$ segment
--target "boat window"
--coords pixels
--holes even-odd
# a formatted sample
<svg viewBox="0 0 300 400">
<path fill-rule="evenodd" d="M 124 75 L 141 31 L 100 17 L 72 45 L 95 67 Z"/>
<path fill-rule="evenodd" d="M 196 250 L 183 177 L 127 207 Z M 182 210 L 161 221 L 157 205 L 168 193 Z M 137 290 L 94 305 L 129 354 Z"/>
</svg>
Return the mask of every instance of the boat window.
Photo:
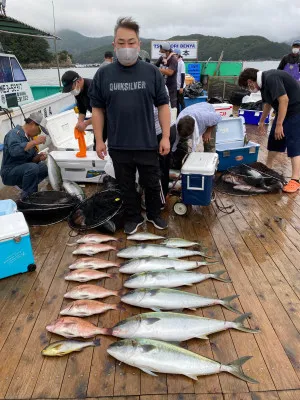
<svg viewBox="0 0 300 400">
<path fill-rule="evenodd" d="M 20 65 L 16 59 L 15 58 L 11 58 L 11 65 L 12 67 L 14 80 L 15 82 L 26 81 L 26 79 L 22 69 Z"/>
<path fill-rule="evenodd" d="M 13 78 L 10 64 L 9 57 L 1 56 L 0 57 L 0 83 L 13 82 Z"/>
</svg>

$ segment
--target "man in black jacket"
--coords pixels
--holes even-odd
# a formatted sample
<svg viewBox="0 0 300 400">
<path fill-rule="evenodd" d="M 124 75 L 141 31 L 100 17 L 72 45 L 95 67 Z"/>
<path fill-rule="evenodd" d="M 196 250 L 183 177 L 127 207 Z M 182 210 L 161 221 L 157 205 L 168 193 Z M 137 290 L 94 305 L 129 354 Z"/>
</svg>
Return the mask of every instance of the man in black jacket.
<svg viewBox="0 0 300 400">
<path fill-rule="evenodd" d="M 278 67 L 278 70 L 283 70 L 290 74 L 295 80 L 299 82 L 300 80 L 300 53 L 299 55 L 300 47 L 300 40 L 295 40 L 292 44 L 292 52 L 289 54 L 284 56 L 280 63 Z"/>
<path fill-rule="evenodd" d="M 125 208 L 125 233 L 130 234 L 134 233 L 145 220 L 141 215 L 141 200 L 135 188 L 136 171 L 138 171 L 141 183 L 145 190 L 147 220 L 159 229 L 167 229 L 167 224 L 160 216 L 160 211 L 162 200 L 158 154 L 167 155 L 170 150 L 170 113 L 168 104 L 169 100 L 166 92 L 163 77 L 154 65 L 138 60 L 140 50 L 139 25 L 130 18 L 120 18 L 117 22 L 114 33 L 114 49 L 118 61 L 98 70 L 93 80 L 89 93 L 91 99 L 93 127 L 96 140 L 96 150 L 99 157 L 103 160 L 107 153 L 106 146 L 103 140 L 104 108 L 107 116 L 108 150 L 113 162 L 116 179 L 121 189 Z M 154 121 L 154 104 L 158 109 L 159 119 L 162 129 L 162 138 L 158 146 Z"/>
</svg>

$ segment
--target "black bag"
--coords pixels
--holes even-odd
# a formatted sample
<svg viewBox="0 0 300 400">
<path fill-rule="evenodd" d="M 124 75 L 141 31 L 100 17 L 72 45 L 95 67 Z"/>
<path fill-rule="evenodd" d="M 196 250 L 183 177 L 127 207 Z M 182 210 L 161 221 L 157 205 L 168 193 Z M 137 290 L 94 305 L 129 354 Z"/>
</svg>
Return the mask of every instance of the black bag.
<svg viewBox="0 0 300 400">
<path fill-rule="evenodd" d="M 250 91 L 245 89 L 239 89 L 241 90 L 236 90 L 231 93 L 229 100 L 230 103 L 236 106 L 240 106 L 242 104 L 242 100 L 244 96 L 249 95 L 250 95 Z"/>
<path fill-rule="evenodd" d="M 185 87 L 184 92 L 184 97 L 188 97 L 192 99 L 196 98 L 203 95 L 204 91 L 203 92 L 202 84 L 199 82 L 195 82 Z"/>
</svg>

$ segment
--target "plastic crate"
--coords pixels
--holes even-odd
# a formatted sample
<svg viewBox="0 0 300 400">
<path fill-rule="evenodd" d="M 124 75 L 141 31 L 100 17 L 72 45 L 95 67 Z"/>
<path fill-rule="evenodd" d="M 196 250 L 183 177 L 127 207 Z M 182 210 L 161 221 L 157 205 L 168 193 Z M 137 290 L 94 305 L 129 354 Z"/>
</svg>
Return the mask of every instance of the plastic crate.
<svg viewBox="0 0 300 400">
<path fill-rule="evenodd" d="M 263 111 L 252 110 L 248 110 L 240 109 L 239 112 L 239 116 L 240 116 L 244 117 L 246 125 L 247 124 L 254 125 L 258 125 Z M 268 116 L 265 121 L 265 125 L 269 123 L 269 116 Z"/>
<path fill-rule="evenodd" d="M 206 95 L 204 96 L 200 96 L 196 98 L 193 99 L 186 97 L 184 99 L 186 107 L 191 106 L 191 105 L 203 102 L 207 102 L 208 96 Z"/>
</svg>

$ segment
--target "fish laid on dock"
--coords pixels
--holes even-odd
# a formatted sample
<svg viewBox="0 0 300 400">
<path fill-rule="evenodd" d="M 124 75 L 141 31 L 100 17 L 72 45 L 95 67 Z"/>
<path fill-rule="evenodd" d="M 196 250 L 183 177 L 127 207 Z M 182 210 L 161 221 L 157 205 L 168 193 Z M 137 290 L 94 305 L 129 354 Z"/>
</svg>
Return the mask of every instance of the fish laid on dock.
<svg viewBox="0 0 300 400">
<path fill-rule="evenodd" d="M 60 315 L 65 315 L 77 317 L 87 317 L 92 315 L 101 314 L 109 310 L 125 310 L 124 306 L 120 304 L 113 304 L 105 303 L 94 300 L 76 300 L 76 301 L 69 303 L 64 309 L 60 311 Z"/>
<path fill-rule="evenodd" d="M 101 252 L 105 252 L 113 250 L 116 250 L 116 248 L 110 245 L 104 244 L 80 244 L 77 249 L 72 252 L 72 254 L 77 255 L 83 254 L 84 255 L 89 255 L 91 256 Z"/>
<path fill-rule="evenodd" d="M 42 350 L 42 355 L 47 356 L 64 356 L 69 354 L 73 352 L 78 352 L 82 350 L 87 347 L 93 347 L 100 346 L 100 339 L 96 339 L 92 341 L 65 340 L 59 341 L 57 341 L 52 343 Z"/>
<path fill-rule="evenodd" d="M 68 267 L 72 270 L 79 269 L 91 269 L 95 270 L 108 268 L 111 267 L 119 267 L 119 263 L 113 262 L 109 260 L 93 257 L 89 257 L 91 258 L 80 258 L 78 259 Z"/>
<path fill-rule="evenodd" d="M 210 258 L 203 252 L 190 250 L 179 248 L 168 247 L 163 245 L 147 244 L 139 244 L 141 245 L 131 246 L 123 249 L 118 252 L 117 256 L 121 258 L 131 258 L 154 257 L 164 257 L 181 258 L 199 255 L 200 256 Z"/>
<path fill-rule="evenodd" d="M 100 286 L 89 284 L 83 284 L 85 285 L 80 285 L 72 289 L 64 295 L 64 299 L 65 298 L 76 300 L 95 299 L 105 298 L 111 296 L 117 296 L 117 297 L 121 295 L 123 291 L 110 290 Z"/>
</svg>

